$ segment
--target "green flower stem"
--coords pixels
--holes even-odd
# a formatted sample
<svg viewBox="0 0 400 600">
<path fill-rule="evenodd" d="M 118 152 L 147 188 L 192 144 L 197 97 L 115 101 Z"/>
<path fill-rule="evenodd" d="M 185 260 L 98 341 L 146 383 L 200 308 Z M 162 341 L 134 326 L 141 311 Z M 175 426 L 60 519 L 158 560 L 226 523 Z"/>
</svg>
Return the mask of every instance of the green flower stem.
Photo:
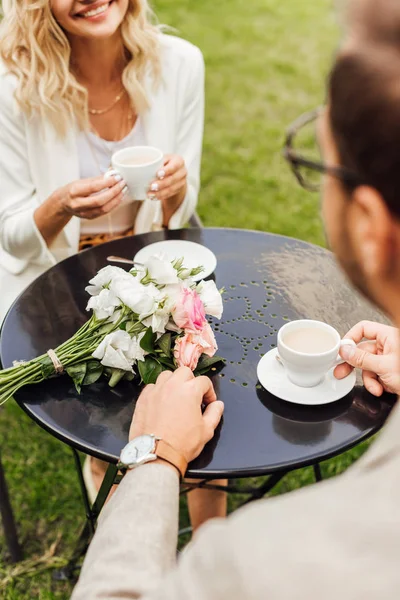
<svg viewBox="0 0 400 600">
<path fill-rule="evenodd" d="M 91 359 L 93 353 L 106 334 L 100 330 L 105 326 L 111 326 L 106 319 L 98 320 L 93 314 L 72 337 L 53 350 L 65 369 L 71 366 Z M 49 356 L 45 353 L 31 360 L 19 365 L 8 368 L 0 372 L 0 405 L 12 397 L 18 390 L 26 385 L 38 383 L 46 379 L 46 375 L 43 374 L 43 366 L 48 364 Z M 119 318 L 111 327 L 109 334 L 119 329 L 121 324 L 133 317 L 128 307 L 123 307 Z M 142 331 L 143 327 L 141 323 L 137 323 L 138 334 Z M 135 324 L 130 331 L 131 335 L 137 332 Z"/>
</svg>

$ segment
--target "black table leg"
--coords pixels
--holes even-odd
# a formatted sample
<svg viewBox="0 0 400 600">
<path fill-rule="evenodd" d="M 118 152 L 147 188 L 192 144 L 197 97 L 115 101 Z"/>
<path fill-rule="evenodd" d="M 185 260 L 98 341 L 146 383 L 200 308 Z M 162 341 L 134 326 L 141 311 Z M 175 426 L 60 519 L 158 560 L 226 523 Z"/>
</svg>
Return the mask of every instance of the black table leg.
<svg viewBox="0 0 400 600">
<path fill-rule="evenodd" d="M 317 463 L 313 466 L 316 482 L 319 482 L 323 480 L 322 475 L 319 463 Z"/>
<path fill-rule="evenodd" d="M 89 523 L 90 524 L 91 534 L 94 534 L 95 528 L 95 519 L 91 509 L 90 503 L 87 491 L 83 477 L 83 473 L 80 459 L 79 454 L 75 448 L 71 448 L 74 456 L 75 465 L 78 476 L 78 480 L 80 485 L 82 496 L 83 501 L 85 509 L 85 513 Z"/>
<path fill-rule="evenodd" d="M 95 501 L 91 508 L 90 505 L 83 479 L 82 471 L 78 453 L 74 451 L 75 462 L 84 500 L 87 520 L 82 528 L 77 542 L 68 562 L 68 564 L 63 568 L 54 572 L 54 579 L 59 580 L 72 580 L 76 578 L 77 571 L 80 569 L 79 561 L 86 552 L 93 534 L 97 518 L 107 498 L 113 484 L 119 479 L 117 475 L 118 471 L 117 466 L 111 463 L 108 467 L 101 486 Z"/>
<path fill-rule="evenodd" d="M 17 530 L 10 501 L 3 467 L 0 457 L 0 510 L 4 531 L 6 541 L 12 562 L 17 562 L 22 560 L 22 549 L 19 543 L 18 538 Z"/>
</svg>

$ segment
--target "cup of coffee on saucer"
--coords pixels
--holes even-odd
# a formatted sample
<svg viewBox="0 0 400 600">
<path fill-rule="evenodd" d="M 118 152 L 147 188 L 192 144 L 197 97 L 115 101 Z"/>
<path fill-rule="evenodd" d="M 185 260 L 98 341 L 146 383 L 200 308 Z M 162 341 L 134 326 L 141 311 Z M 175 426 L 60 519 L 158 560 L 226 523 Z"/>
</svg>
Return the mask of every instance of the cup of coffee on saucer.
<svg viewBox="0 0 400 600">
<path fill-rule="evenodd" d="M 128 186 L 129 200 L 145 200 L 151 183 L 156 179 L 157 173 L 163 165 L 163 153 L 159 149 L 149 146 L 132 146 L 120 150 L 113 154 L 111 161 L 112 165 L 112 171 L 107 172 L 111 175 L 116 172 L 122 177 Z"/>
<path fill-rule="evenodd" d="M 277 347 L 263 356 L 258 365 L 257 372 L 259 380 L 265 389 L 277 397 L 293 403 L 313 405 L 332 402 L 344 397 L 353 389 L 357 378 L 354 371 L 344 379 L 338 380 L 334 377 L 333 368 L 337 365 L 344 362 L 338 353 L 342 345 L 356 345 L 354 341 L 349 339 L 342 339 L 338 331 L 328 324 L 318 321 L 305 319 L 290 322 L 286 324 L 279 330 L 277 338 Z"/>
<path fill-rule="evenodd" d="M 298 320 L 286 324 L 278 331 L 278 354 L 281 361 L 291 382 L 301 387 L 313 387 L 321 383 L 327 372 L 333 367 L 344 362 L 338 353 L 342 345 L 355 345 L 355 341 L 348 339 L 342 339 L 337 331 L 331 326 L 323 322 L 312 320 Z"/>
</svg>

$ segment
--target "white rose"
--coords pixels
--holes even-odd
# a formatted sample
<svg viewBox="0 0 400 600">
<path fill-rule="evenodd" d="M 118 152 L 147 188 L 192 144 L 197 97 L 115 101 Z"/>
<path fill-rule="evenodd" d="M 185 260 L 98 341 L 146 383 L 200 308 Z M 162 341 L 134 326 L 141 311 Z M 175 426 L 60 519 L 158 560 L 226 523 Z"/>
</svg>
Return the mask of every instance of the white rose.
<svg viewBox="0 0 400 600">
<path fill-rule="evenodd" d="M 111 284 L 111 289 L 119 299 L 135 313 L 141 315 L 149 315 L 156 310 L 158 303 L 153 288 L 155 286 L 144 286 L 135 278 L 131 276 L 131 281 L 124 278 L 116 278 Z"/>
<path fill-rule="evenodd" d="M 108 265 L 100 270 L 89 282 L 90 285 L 84 289 L 91 295 L 95 295 L 99 294 L 102 289 L 107 286 L 117 277 L 133 277 L 123 269 L 119 267 Z"/>
<path fill-rule="evenodd" d="M 128 352 L 126 354 L 129 359 L 133 361 L 144 361 L 145 357 L 148 353 L 140 346 L 141 339 L 142 339 L 146 332 L 145 331 L 132 338 L 130 344 Z"/>
<path fill-rule="evenodd" d="M 105 336 L 102 341 L 93 353 L 92 356 L 100 361 L 105 366 L 116 368 L 127 371 L 133 372 L 132 365 L 133 361 L 127 358 L 129 351 L 131 342 L 131 338 L 127 332 L 122 330 L 118 330 Z"/>
<path fill-rule="evenodd" d="M 216 286 L 215 282 L 213 280 L 203 281 L 198 284 L 196 289 L 204 305 L 205 310 L 206 314 L 213 316 L 219 319 L 221 318 L 223 310 L 223 305 L 222 298 L 221 294 Z"/>
<path fill-rule="evenodd" d="M 97 319 L 101 320 L 110 317 L 114 314 L 115 308 L 119 306 L 121 303 L 114 293 L 108 289 L 104 288 L 100 292 L 99 294 L 91 297 L 88 302 L 86 309 L 88 311 L 93 310 Z"/>
<path fill-rule="evenodd" d="M 178 283 L 179 280 L 176 269 L 172 266 L 171 262 L 162 254 L 151 257 L 146 261 L 144 265 L 148 272 L 150 278 L 158 285 L 165 285 L 169 284 Z"/>
</svg>

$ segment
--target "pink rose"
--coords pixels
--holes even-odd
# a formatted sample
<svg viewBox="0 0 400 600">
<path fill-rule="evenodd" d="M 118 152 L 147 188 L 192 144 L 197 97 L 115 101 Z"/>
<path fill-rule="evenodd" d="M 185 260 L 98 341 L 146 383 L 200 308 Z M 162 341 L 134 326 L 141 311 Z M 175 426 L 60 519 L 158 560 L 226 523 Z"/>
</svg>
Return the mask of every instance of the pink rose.
<svg viewBox="0 0 400 600">
<path fill-rule="evenodd" d="M 203 352 L 203 348 L 197 342 L 192 340 L 192 334 L 188 333 L 182 337 L 178 337 L 175 343 L 174 352 L 174 356 L 179 367 L 184 366 L 188 366 L 193 372 L 196 368 L 200 357 Z"/>
<path fill-rule="evenodd" d="M 197 292 L 188 288 L 183 288 L 181 297 L 180 297 L 172 311 L 173 318 L 177 326 L 187 331 L 197 332 L 203 329 L 206 322 L 204 305 L 200 297 Z"/>
<path fill-rule="evenodd" d="M 205 322 L 201 331 L 196 333 L 188 332 L 183 336 L 176 339 L 174 350 L 174 356 L 177 362 L 178 366 L 188 366 L 193 372 L 196 368 L 200 357 L 203 353 L 211 357 L 216 353 L 217 345 L 214 334 L 208 322 Z"/>
<path fill-rule="evenodd" d="M 210 357 L 214 356 L 218 348 L 214 334 L 213 330 L 208 322 L 206 322 L 202 330 L 198 336 L 195 336 L 200 338 L 200 344 L 202 347 L 202 352 Z"/>
</svg>

